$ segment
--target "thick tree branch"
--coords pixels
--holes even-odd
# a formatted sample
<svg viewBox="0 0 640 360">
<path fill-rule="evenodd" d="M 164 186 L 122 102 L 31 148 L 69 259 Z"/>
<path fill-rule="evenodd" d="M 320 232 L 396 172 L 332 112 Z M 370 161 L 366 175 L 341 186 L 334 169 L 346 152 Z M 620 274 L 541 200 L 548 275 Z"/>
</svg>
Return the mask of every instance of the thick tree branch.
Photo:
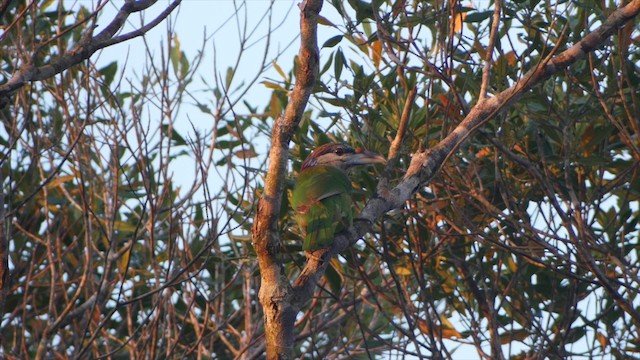
<svg viewBox="0 0 640 360">
<path fill-rule="evenodd" d="M 284 114 L 276 120 L 273 128 L 268 170 L 263 193 L 258 203 L 252 234 L 261 272 L 261 283 L 259 297 L 263 307 L 268 359 L 286 359 L 292 356 L 294 338 L 293 329 L 298 309 L 292 306 L 291 297 L 291 286 L 283 271 L 282 265 L 279 261 L 280 241 L 277 229 L 278 216 L 280 211 L 284 180 L 288 158 L 289 143 L 299 123 L 318 76 L 319 52 L 317 44 L 317 23 L 322 4 L 322 0 L 308 0 L 300 4 L 301 16 L 300 24 L 301 32 L 301 45 L 298 57 L 298 66 L 296 76 L 296 82 Z"/>
<path fill-rule="evenodd" d="M 426 186 L 447 159 L 465 140 L 485 123 L 499 113 L 515 103 L 527 91 L 568 67 L 599 47 L 619 28 L 623 26 L 640 12 L 640 0 L 635 0 L 617 10 L 596 30 L 568 49 L 545 62 L 540 64 L 525 74 L 521 80 L 506 90 L 476 104 L 462 122 L 441 142 L 433 148 L 415 154 L 403 180 L 391 191 L 380 192 L 366 204 L 350 232 L 339 234 L 330 248 L 320 250 L 316 254 L 316 258 L 309 258 L 305 267 L 294 284 L 295 294 L 294 299 L 296 306 L 300 306 L 310 299 L 317 283 L 325 271 L 328 261 L 333 256 L 343 251 L 358 239 L 371 230 L 374 221 L 390 210 L 402 207 L 407 200 L 422 187 Z"/>
</svg>

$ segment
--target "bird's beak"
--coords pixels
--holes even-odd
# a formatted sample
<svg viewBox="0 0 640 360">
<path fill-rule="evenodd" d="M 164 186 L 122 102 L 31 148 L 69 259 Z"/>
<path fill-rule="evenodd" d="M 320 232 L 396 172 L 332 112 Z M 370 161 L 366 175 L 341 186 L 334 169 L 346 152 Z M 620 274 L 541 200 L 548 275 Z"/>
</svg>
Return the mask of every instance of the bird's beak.
<svg viewBox="0 0 640 360">
<path fill-rule="evenodd" d="M 368 165 L 378 163 L 386 163 L 386 159 L 382 156 L 376 153 L 359 149 L 357 149 L 355 154 L 351 155 L 346 161 L 347 165 L 350 167 L 364 165 Z"/>
</svg>

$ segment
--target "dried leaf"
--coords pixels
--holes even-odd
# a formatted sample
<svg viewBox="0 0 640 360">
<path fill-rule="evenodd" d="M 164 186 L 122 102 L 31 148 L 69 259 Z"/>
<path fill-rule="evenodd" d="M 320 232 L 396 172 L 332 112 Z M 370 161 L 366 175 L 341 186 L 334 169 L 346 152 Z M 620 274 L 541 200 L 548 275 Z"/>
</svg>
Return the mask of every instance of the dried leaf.
<svg viewBox="0 0 640 360">
<path fill-rule="evenodd" d="M 596 333 L 596 337 L 602 347 L 602 348 L 606 348 L 608 344 L 608 340 L 607 339 L 602 333 L 598 332 Z"/>
<path fill-rule="evenodd" d="M 454 32 L 460 32 L 462 28 L 462 25 L 466 18 L 467 14 L 466 12 L 462 12 L 457 14 L 456 14 L 452 20 L 452 24 Z"/>
<path fill-rule="evenodd" d="M 500 338 L 501 344 L 508 344 L 514 341 L 522 341 L 527 338 L 530 334 L 528 330 L 522 329 L 517 329 L 519 330 L 515 330 L 504 332 L 506 333 L 501 334 Z"/>
<path fill-rule="evenodd" d="M 234 152 L 234 154 L 235 156 L 241 159 L 245 159 L 254 158 L 258 155 L 251 149 L 245 149 Z"/>
<path fill-rule="evenodd" d="M 371 51 L 371 57 L 373 61 L 376 68 L 377 69 L 379 68 L 380 60 L 381 62 L 382 49 L 382 45 L 380 41 L 375 41 L 370 45 Z"/>
<path fill-rule="evenodd" d="M 442 338 L 446 339 L 455 337 L 460 339 L 464 337 L 457 331 L 446 317 L 440 315 L 440 323 L 442 324 L 430 323 L 423 319 L 418 319 L 417 324 L 419 329 L 425 334 L 438 338 Z"/>
</svg>

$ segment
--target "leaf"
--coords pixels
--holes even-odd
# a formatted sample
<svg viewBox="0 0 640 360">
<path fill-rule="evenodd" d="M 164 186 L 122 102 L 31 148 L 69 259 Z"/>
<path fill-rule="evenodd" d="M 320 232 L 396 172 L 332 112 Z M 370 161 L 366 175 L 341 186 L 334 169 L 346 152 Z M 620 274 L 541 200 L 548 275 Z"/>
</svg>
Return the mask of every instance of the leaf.
<svg viewBox="0 0 640 360">
<path fill-rule="evenodd" d="M 179 69 L 179 67 L 183 54 L 180 49 L 180 42 L 177 35 L 174 35 L 173 40 L 173 45 L 170 50 L 170 59 L 175 73 L 177 74 Z"/>
<path fill-rule="evenodd" d="M 161 126 L 162 130 L 165 134 L 169 135 L 170 132 L 171 139 L 174 143 L 174 145 L 179 146 L 186 145 L 187 143 L 184 138 L 180 135 L 176 129 L 172 127 L 173 128 L 169 129 L 169 125 L 165 124 Z"/>
<path fill-rule="evenodd" d="M 225 87 L 228 91 L 233 80 L 235 72 L 233 68 L 232 67 L 228 67 L 226 74 L 225 81 Z"/>
<path fill-rule="evenodd" d="M 268 81 L 262 81 L 261 84 L 263 84 L 265 87 L 276 90 L 287 92 L 287 90 L 280 85 L 280 84 Z"/>
<path fill-rule="evenodd" d="M 324 74 L 331 66 L 333 62 L 333 57 L 330 56 L 323 67 L 322 68 L 320 72 L 320 75 Z"/>
<path fill-rule="evenodd" d="M 268 112 L 271 117 L 276 118 L 278 117 L 282 110 L 282 106 L 281 105 L 280 100 L 275 92 L 272 95 L 269 103 Z"/>
<path fill-rule="evenodd" d="M 181 53 L 180 60 L 180 73 L 181 77 L 185 78 L 188 74 L 188 72 L 190 68 L 190 64 L 188 58 L 183 54 L 185 53 Z"/>
<path fill-rule="evenodd" d="M 500 341 L 502 345 L 508 344 L 514 341 L 522 341 L 529 337 L 530 336 L 530 332 L 528 330 L 524 329 L 517 329 L 519 330 L 514 330 L 508 331 L 500 335 Z"/>
<path fill-rule="evenodd" d="M 251 242 L 252 240 L 252 236 L 248 235 L 239 235 L 229 234 L 229 238 L 234 241 Z"/>
<path fill-rule="evenodd" d="M 76 177 L 72 175 L 66 175 L 64 176 L 59 176 L 50 181 L 47 185 L 46 185 L 48 189 L 51 189 L 56 187 L 66 182 L 71 181 Z"/>
<path fill-rule="evenodd" d="M 322 48 L 331 48 L 337 45 L 343 39 L 343 35 L 336 35 L 326 40 L 322 46 Z"/>
<path fill-rule="evenodd" d="M 105 84 L 109 85 L 112 83 L 114 78 L 117 71 L 118 65 L 116 61 L 115 61 L 98 70 L 100 71 L 98 72 L 103 76 Z"/>
<path fill-rule="evenodd" d="M 456 14 L 454 18 L 452 19 L 452 23 L 453 31 L 456 32 L 460 32 L 462 28 L 462 24 L 465 20 L 466 16 L 466 12 L 459 12 L 461 13 Z"/>
<path fill-rule="evenodd" d="M 282 69 L 277 63 L 274 59 L 272 62 L 272 64 L 280 76 L 286 81 L 288 81 L 288 78 L 286 74 Z"/>
<path fill-rule="evenodd" d="M 126 272 L 129 265 L 129 261 L 131 253 L 131 249 L 127 250 L 127 252 L 126 250 L 118 260 L 118 264 L 117 264 L 119 272 L 123 274 Z"/>
<path fill-rule="evenodd" d="M 325 276 L 332 290 L 335 294 L 339 294 L 342 288 L 343 280 L 344 280 L 340 270 L 341 268 L 341 264 L 337 258 L 333 258 L 330 263 L 331 266 L 328 266 L 325 273 Z"/>
<path fill-rule="evenodd" d="M 257 155 L 253 149 L 244 149 L 234 152 L 234 156 L 239 157 L 237 158 L 244 159 L 255 158 Z"/>
<path fill-rule="evenodd" d="M 382 56 L 382 46 L 381 42 L 376 40 L 370 45 L 371 51 L 371 57 L 373 61 L 376 68 L 377 70 L 379 66 Z"/>
<path fill-rule="evenodd" d="M 318 15 L 318 24 L 322 25 L 329 26 L 336 28 L 337 28 L 337 26 L 323 16 L 322 15 Z"/>
<path fill-rule="evenodd" d="M 475 155 L 477 159 L 481 159 L 492 155 L 493 152 L 491 147 L 486 147 L 481 149 Z"/>
<path fill-rule="evenodd" d="M 507 259 L 507 263 L 506 264 L 509 269 L 512 273 L 516 273 L 517 269 L 517 265 L 513 258 L 509 256 Z"/>
<path fill-rule="evenodd" d="M 473 12 L 469 14 L 464 18 L 464 22 L 471 23 L 481 22 L 487 19 L 492 16 L 493 12 L 494 11 L 483 11 L 481 12 Z"/>
<path fill-rule="evenodd" d="M 346 60 L 343 53 L 341 49 L 338 49 L 335 54 L 334 57 L 334 62 L 335 64 L 334 69 L 335 81 L 339 80 L 342 72 L 343 68 L 345 65 Z"/>
<path fill-rule="evenodd" d="M 135 232 L 137 228 L 137 226 L 123 221 L 115 221 L 113 225 L 114 229 L 115 230 L 119 232 L 119 233 L 130 234 Z"/>
<path fill-rule="evenodd" d="M 408 276 L 412 274 L 412 270 L 407 267 L 398 265 L 399 266 L 396 266 L 395 270 L 398 275 L 404 276 Z"/>
<path fill-rule="evenodd" d="M 437 321 L 429 322 L 423 319 L 418 319 L 417 322 L 418 328 L 425 334 L 436 338 L 440 338 L 447 339 L 455 337 L 461 339 L 465 337 L 456 330 L 448 319 L 440 314 L 440 325 Z"/>
<path fill-rule="evenodd" d="M 596 337 L 598 341 L 603 349 L 607 347 L 608 343 L 608 340 L 602 333 L 598 332 L 596 333 Z"/>
<path fill-rule="evenodd" d="M 516 65 L 517 61 L 517 57 L 515 53 L 516 52 L 510 51 L 505 56 L 506 59 L 508 64 L 512 67 Z"/>
<path fill-rule="evenodd" d="M 213 115 L 213 114 L 210 108 L 205 104 L 199 103 L 199 101 L 196 105 L 200 111 L 206 114 Z"/>
</svg>

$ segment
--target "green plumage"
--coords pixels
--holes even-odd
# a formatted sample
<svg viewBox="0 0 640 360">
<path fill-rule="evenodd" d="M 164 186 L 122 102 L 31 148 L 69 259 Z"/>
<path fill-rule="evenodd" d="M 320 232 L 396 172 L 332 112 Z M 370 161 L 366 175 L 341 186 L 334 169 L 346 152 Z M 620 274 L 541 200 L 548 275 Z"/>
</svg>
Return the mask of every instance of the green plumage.
<svg viewBox="0 0 640 360">
<path fill-rule="evenodd" d="M 326 247 L 332 244 L 335 233 L 351 227 L 352 221 L 352 206 L 351 192 L 352 188 L 350 180 L 342 170 L 331 166 L 314 166 L 303 170 L 298 177 L 291 201 L 293 209 L 296 213 L 295 218 L 304 235 L 303 250 L 310 251 Z"/>
</svg>

